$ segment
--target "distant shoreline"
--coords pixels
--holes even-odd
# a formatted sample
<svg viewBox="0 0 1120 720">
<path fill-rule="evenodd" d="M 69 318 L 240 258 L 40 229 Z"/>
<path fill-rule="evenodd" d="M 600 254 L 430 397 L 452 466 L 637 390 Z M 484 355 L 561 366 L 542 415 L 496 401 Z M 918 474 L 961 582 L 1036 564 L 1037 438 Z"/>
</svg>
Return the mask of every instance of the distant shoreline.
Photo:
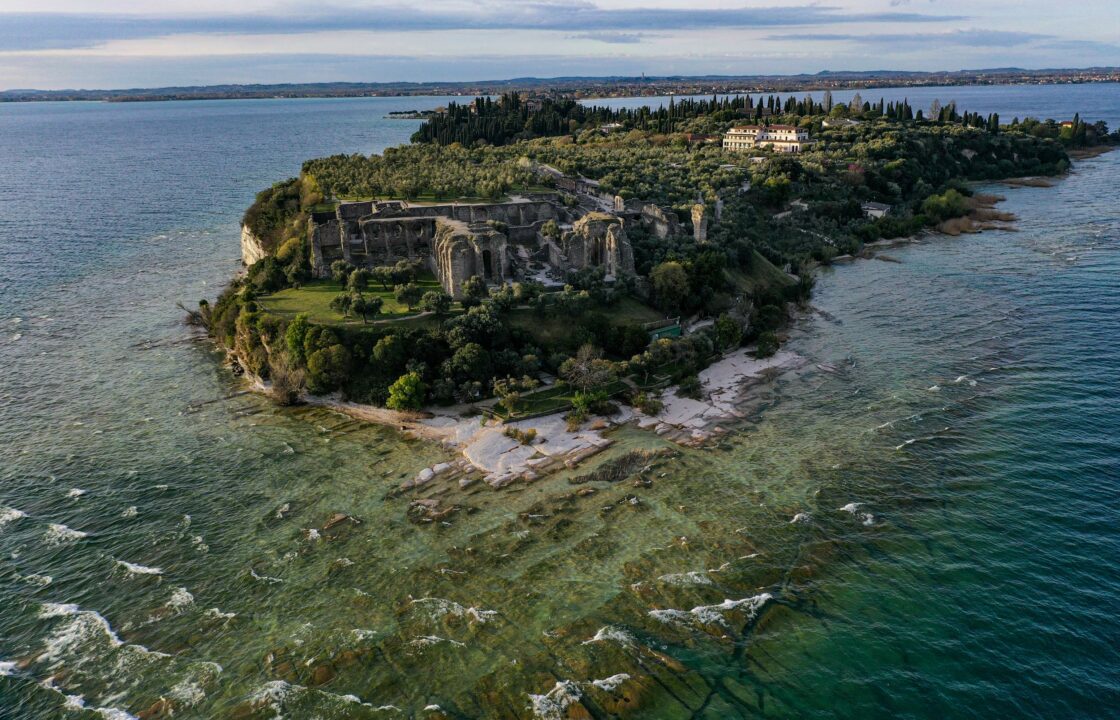
<svg viewBox="0 0 1120 720">
<path fill-rule="evenodd" d="M 915 72 L 821 73 L 815 75 L 622 77 L 524 78 L 520 79 L 437 83 L 325 83 L 254 85 L 220 85 L 152 88 L 43 90 L 19 89 L 0 91 L 0 102 L 63 102 L 67 101 L 130 102 L 165 102 L 199 100 L 268 99 L 322 99 L 378 97 L 422 97 L 495 95 L 511 91 L 587 99 L 603 99 L 689 95 L 781 93 L 882 89 L 905 87 L 936 87 L 1099 84 L 1120 82 L 1120 67 L 1044 70 L 1011 70 L 1005 69 L 926 73 Z"/>
</svg>

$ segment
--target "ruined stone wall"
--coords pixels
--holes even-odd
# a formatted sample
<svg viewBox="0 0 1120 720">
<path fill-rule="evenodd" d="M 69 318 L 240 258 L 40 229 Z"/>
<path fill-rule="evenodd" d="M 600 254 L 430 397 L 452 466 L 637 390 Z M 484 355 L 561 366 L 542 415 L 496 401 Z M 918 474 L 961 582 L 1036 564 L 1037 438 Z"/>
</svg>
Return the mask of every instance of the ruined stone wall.
<svg viewBox="0 0 1120 720">
<path fill-rule="evenodd" d="M 624 222 L 618 217 L 603 213 L 589 213 L 575 222 L 572 229 L 564 232 L 557 243 L 548 243 L 550 264 L 562 271 L 579 270 L 602 266 L 608 275 L 617 276 L 634 273 L 634 262 L 632 248 L 626 236 Z"/>
<path fill-rule="evenodd" d="M 693 227 L 694 239 L 697 244 L 703 244 L 707 242 L 707 236 L 708 224 L 705 205 L 698 203 L 691 208 L 691 216 Z"/>
<path fill-rule="evenodd" d="M 565 210 L 557 201 L 548 199 L 488 204 L 461 204 L 417 205 L 409 206 L 403 213 L 415 217 L 444 217 L 468 223 L 480 223 L 490 221 L 502 222 L 510 226 L 525 226 L 550 220 L 563 221 L 565 217 Z"/>
<path fill-rule="evenodd" d="M 463 296 L 462 284 L 472 276 L 477 276 L 492 284 L 499 284 L 512 279 L 512 267 L 508 238 L 487 225 L 470 225 L 461 221 L 440 218 L 436 223 L 431 262 L 432 269 L 446 292 L 458 300 Z"/>
<path fill-rule="evenodd" d="M 651 203 L 641 205 L 640 215 L 641 223 L 660 239 L 664 239 L 681 234 L 680 223 L 675 213 L 671 211 Z"/>
</svg>

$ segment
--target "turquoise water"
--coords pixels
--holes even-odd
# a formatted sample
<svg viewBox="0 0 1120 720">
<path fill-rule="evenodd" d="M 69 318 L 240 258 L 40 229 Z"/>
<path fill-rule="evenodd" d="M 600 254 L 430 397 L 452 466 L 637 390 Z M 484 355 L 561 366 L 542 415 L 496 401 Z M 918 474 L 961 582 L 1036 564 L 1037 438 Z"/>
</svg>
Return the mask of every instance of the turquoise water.
<svg viewBox="0 0 1120 720">
<path fill-rule="evenodd" d="M 405 140 L 416 123 L 380 119 L 389 110 L 437 106 L 444 98 L 0 106 L 0 362 L 0 718 L 156 717 L 174 707 L 176 717 L 427 717 L 436 704 L 455 717 L 529 717 L 560 708 L 564 681 L 602 710 L 638 717 L 1111 717 L 1120 701 L 1120 460 L 1117 319 L 1120 223 L 1115 210 L 1118 155 L 1086 160 L 1053 188 L 998 188 L 1021 231 L 928 240 L 822 274 L 810 313 L 788 343 L 809 363 L 755 390 L 758 415 L 718 445 L 652 460 L 651 487 L 592 481 L 596 495 L 575 496 L 566 476 L 499 491 L 449 488 L 439 499 L 462 508 L 437 526 L 411 524 L 396 483 L 444 457 L 443 450 L 320 410 L 279 410 L 243 390 L 184 325 L 175 304 L 214 295 L 237 266 L 237 218 L 257 189 L 296 172 L 304 156 L 373 151 Z M 666 446 L 637 430 L 623 429 L 608 457 Z M 1003 115 L 1009 88 L 979 88 L 975 91 Z M 1039 93 L 1037 115 L 1064 115 L 1048 90 Z M 336 511 L 359 519 L 323 529 Z M 624 673 L 616 692 L 593 684 Z"/>
</svg>

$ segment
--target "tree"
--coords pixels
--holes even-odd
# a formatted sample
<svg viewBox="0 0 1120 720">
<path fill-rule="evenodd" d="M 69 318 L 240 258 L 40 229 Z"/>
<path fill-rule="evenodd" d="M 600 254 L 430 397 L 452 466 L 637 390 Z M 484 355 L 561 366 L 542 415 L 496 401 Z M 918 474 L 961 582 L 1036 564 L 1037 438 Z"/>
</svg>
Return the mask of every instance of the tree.
<svg viewBox="0 0 1120 720">
<path fill-rule="evenodd" d="M 336 282 L 343 284 L 354 270 L 354 266 L 346 260 L 337 260 L 332 263 L 330 267 L 332 279 Z"/>
<path fill-rule="evenodd" d="M 549 219 L 541 227 L 540 232 L 542 236 L 555 240 L 559 239 L 561 233 L 559 226 L 554 219 Z"/>
<path fill-rule="evenodd" d="M 349 316 L 354 303 L 355 297 L 348 293 L 342 293 L 335 296 L 330 303 L 330 307 L 345 316 Z"/>
<path fill-rule="evenodd" d="M 298 366 L 306 363 L 306 356 L 304 350 L 304 339 L 310 326 L 307 313 L 299 313 L 289 324 L 285 332 L 285 342 L 292 359 Z"/>
<path fill-rule="evenodd" d="M 666 311 L 678 311 L 683 300 L 689 295 L 689 283 L 687 273 L 681 263 L 674 261 L 667 261 L 656 266 L 649 275 L 658 304 Z"/>
<path fill-rule="evenodd" d="M 397 262 L 392 269 L 392 279 L 395 284 L 406 284 L 415 282 L 417 275 L 417 270 L 415 262 L 403 259 Z"/>
<path fill-rule="evenodd" d="M 526 375 L 519 379 L 510 377 L 493 381 L 493 392 L 500 398 L 503 405 L 509 413 L 513 413 L 521 399 L 523 393 L 530 391 L 539 386 L 539 381 Z"/>
<path fill-rule="evenodd" d="M 395 298 L 398 302 L 407 306 L 410 310 L 419 303 L 423 295 L 422 289 L 414 283 L 411 282 L 406 284 L 397 286 L 394 291 Z"/>
<path fill-rule="evenodd" d="M 452 298 L 448 294 L 440 290 L 432 290 L 423 294 L 419 303 L 420 309 L 427 312 L 431 312 L 438 317 L 443 317 L 451 310 Z"/>
<path fill-rule="evenodd" d="M 307 365 L 307 377 L 308 389 L 315 394 L 327 393 L 337 389 L 348 379 L 351 362 L 350 352 L 343 346 L 338 343 L 313 352 L 308 356 Z"/>
<path fill-rule="evenodd" d="M 371 275 L 370 271 L 363 268 L 354 270 L 350 275 L 347 282 L 347 286 L 350 291 L 359 293 L 363 292 L 368 288 Z"/>
<path fill-rule="evenodd" d="M 767 331 L 760 334 L 757 340 L 757 345 L 756 356 L 760 358 L 766 358 L 772 356 L 777 352 L 779 345 L 777 337 L 773 331 Z"/>
<path fill-rule="evenodd" d="M 726 313 L 719 316 L 714 324 L 716 339 L 719 347 L 723 349 L 738 347 L 742 339 L 742 324 L 737 320 Z"/>
<path fill-rule="evenodd" d="M 470 308 L 479 304 L 488 297 L 488 293 L 486 283 L 479 276 L 472 276 L 463 282 L 461 288 L 463 295 L 462 303 L 465 308 Z"/>
<path fill-rule="evenodd" d="M 596 390 L 601 390 L 615 379 L 615 372 L 613 363 L 601 357 L 602 351 L 589 344 L 585 344 L 579 349 L 574 357 L 569 358 L 562 363 L 559 369 L 560 376 L 571 385 L 583 393 L 589 393 Z"/>
<path fill-rule="evenodd" d="M 371 280 L 379 284 L 383 290 L 387 291 L 395 284 L 394 277 L 394 269 L 387 266 L 379 266 L 371 269 Z"/>
<path fill-rule="evenodd" d="M 367 297 L 359 295 L 353 298 L 351 304 L 351 311 L 363 318 L 363 322 L 368 322 L 369 316 L 375 316 L 380 314 L 383 304 L 382 298 L 378 297 Z"/>
<path fill-rule="evenodd" d="M 490 355 L 481 344 L 471 342 L 464 345 L 455 351 L 451 358 L 445 364 L 446 374 L 452 375 L 461 380 L 482 380 L 487 379 L 490 373 L 491 361 Z"/>
<path fill-rule="evenodd" d="M 386 405 L 389 409 L 398 410 L 417 410 L 422 408 L 426 393 L 426 387 L 419 372 L 412 371 L 401 376 L 389 387 L 389 395 Z"/>
</svg>

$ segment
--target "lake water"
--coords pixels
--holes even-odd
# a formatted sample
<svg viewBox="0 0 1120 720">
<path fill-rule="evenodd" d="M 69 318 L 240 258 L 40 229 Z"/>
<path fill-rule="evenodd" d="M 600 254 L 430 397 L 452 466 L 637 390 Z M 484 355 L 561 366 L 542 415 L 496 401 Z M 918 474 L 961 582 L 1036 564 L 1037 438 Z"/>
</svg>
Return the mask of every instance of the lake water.
<svg viewBox="0 0 1120 720">
<path fill-rule="evenodd" d="M 434 704 L 453 717 L 563 717 L 568 699 L 580 694 L 606 709 L 645 718 L 811 717 L 830 718 L 1113 717 L 1120 702 L 1120 316 L 1120 244 L 1115 153 L 1082 162 L 1053 188 L 997 188 L 1021 229 L 922 242 L 821 274 L 810 314 L 788 343 L 808 364 L 755 389 L 759 415 L 713 448 L 675 451 L 644 474 L 652 486 L 599 482 L 573 486 L 566 475 L 499 491 L 475 487 L 455 498 L 466 508 L 436 526 L 411 524 L 396 484 L 444 457 L 444 450 L 321 410 L 276 408 L 243 390 L 209 347 L 183 326 L 177 304 L 214 296 L 238 266 L 238 219 L 257 189 L 296 173 L 304 157 L 375 150 L 406 141 L 417 122 L 382 119 L 391 110 L 439 106 L 446 98 L 0 105 L 0 635 L 0 718 L 13 718 L 178 717 L 435 717 Z M 1002 115 L 1120 119 L 1115 85 L 1067 88 L 938 88 L 938 97 Z M 665 447 L 658 438 L 624 427 L 607 457 Z M 361 520 L 323 529 L 338 511 Z"/>
</svg>

